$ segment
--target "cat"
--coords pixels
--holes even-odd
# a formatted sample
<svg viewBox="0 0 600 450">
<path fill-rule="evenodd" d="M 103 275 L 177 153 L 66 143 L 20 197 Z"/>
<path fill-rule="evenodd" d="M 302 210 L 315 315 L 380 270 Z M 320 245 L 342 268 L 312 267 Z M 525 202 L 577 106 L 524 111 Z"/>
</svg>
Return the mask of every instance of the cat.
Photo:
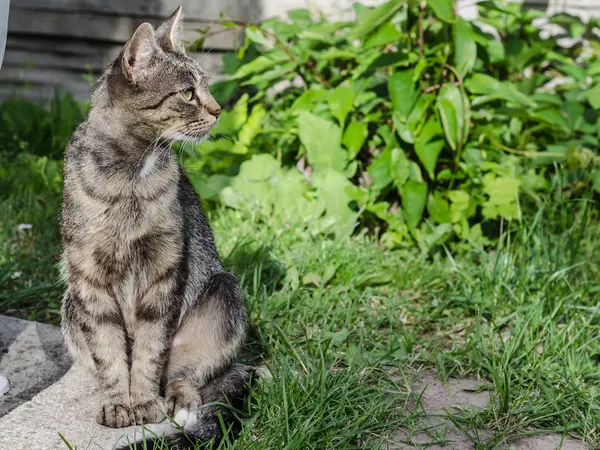
<svg viewBox="0 0 600 450">
<path fill-rule="evenodd" d="M 219 435 L 220 428 L 216 407 L 198 409 L 201 403 L 242 399 L 253 371 L 250 367 L 233 363 L 246 336 L 247 322 L 243 298 L 237 278 L 223 270 L 210 227 L 193 188 L 170 148 L 170 141 L 202 141 L 219 118 L 220 106 L 208 91 L 207 74 L 186 53 L 181 39 L 182 13 L 180 6 L 156 31 L 148 22 L 140 25 L 114 61 L 108 67 L 93 90 L 88 118 L 76 129 L 65 154 L 61 234 L 64 251 L 63 264 L 67 286 L 61 309 L 62 329 L 74 360 L 93 370 L 104 398 L 96 419 L 108 428 L 161 422 L 167 414 L 183 427 L 190 437 L 206 440 Z"/>
</svg>

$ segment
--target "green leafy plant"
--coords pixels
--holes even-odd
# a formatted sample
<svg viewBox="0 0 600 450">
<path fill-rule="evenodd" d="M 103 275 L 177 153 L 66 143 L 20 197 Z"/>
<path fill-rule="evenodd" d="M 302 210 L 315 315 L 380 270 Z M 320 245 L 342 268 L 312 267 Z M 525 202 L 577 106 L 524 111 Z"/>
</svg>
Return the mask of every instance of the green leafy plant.
<svg viewBox="0 0 600 450">
<path fill-rule="evenodd" d="M 520 220 L 524 209 L 540 205 L 540 197 L 549 190 L 549 173 L 564 162 L 572 169 L 564 183 L 574 196 L 587 196 L 600 189 L 600 178 L 595 168 L 600 128 L 600 64 L 597 44 L 588 39 L 596 20 L 586 24 L 566 14 L 549 18 L 581 41 L 569 48 L 561 47 L 556 38 L 543 39 L 534 21 L 543 15 L 537 10 L 522 10 L 520 5 L 488 1 L 479 4 L 480 18 L 476 24 L 456 16 L 451 0 L 405 1 L 393 0 L 373 9 L 355 4 L 356 21 L 330 22 L 305 10 L 290 11 L 288 20 L 270 19 L 259 25 L 227 22 L 222 25 L 244 29 L 247 37 L 235 56 L 225 62 L 231 78 L 211 86 L 218 100 L 231 106 L 208 142 L 193 149 L 187 160 L 188 172 L 203 197 L 237 208 L 253 208 L 267 214 L 280 214 L 299 223 L 310 219 L 319 232 L 351 233 L 359 223 L 376 232 L 387 245 L 419 245 L 426 249 L 443 242 L 485 245 L 498 236 L 506 221 Z"/>
</svg>

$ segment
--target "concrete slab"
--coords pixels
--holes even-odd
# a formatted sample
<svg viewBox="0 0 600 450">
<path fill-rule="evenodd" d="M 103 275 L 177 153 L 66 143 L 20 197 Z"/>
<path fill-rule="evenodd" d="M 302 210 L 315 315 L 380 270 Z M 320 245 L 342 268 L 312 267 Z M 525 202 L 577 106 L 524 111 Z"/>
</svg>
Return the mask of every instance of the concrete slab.
<svg viewBox="0 0 600 450">
<path fill-rule="evenodd" d="M 13 318 L 0 315 L 0 373 L 8 378 L 10 383 L 10 388 L 9 392 L 0 397 L 0 418 L 62 377 L 67 371 L 71 364 L 70 358 L 64 345 L 61 333 L 58 327 Z"/>
<path fill-rule="evenodd" d="M 4 316 L 0 316 L 0 372 L 10 380 L 10 389 L 8 393 L 0 397 L 0 449 L 21 449 L 42 450 L 67 449 L 66 445 L 60 435 L 64 436 L 73 449 L 111 449 L 118 443 L 122 445 L 139 437 L 141 433 L 141 427 L 131 427 L 120 429 L 112 429 L 101 426 L 94 421 L 96 410 L 100 402 L 96 381 L 88 374 L 77 368 L 70 369 L 71 362 L 59 328 L 52 326 Z M 172 425 L 163 423 L 148 428 L 159 435 L 175 431 Z"/>
<path fill-rule="evenodd" d="M 531 436 L 512 441 L 509 448 L 519 450 L 586 450 L 587 448 L 584 444 L 569 437 L 563 437 L 558 434 L 550 434 L 552 435 Z"/>
<path fill-rule="evenodd" d="M 126 444 L 128 439 L 132 441 L 141 436 L 141 427 L 130 427 L 118 429 L 103 427 L 96 423 L 95 418 L 100 399 L 96 383 L 93 377 L 77 368 L 73 368 L 57 382 L 0 419 L 0 449 L 61 450 L 68 449 L 63 438 L 75 449 L 85 449 L 108 450 L 114 448 L 117 443 Z M 162 424 L 148 427 L 159 435 L 175 430 L 171 425 Z"/>
</svg>

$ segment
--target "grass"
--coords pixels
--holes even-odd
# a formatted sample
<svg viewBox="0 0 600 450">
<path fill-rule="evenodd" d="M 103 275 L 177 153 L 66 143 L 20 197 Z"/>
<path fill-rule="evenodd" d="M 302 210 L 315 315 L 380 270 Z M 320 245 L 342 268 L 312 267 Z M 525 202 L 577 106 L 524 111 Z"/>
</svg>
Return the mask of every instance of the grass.
<svg viewBox="0 0 600 450">
<path fill-rule="evenodd" d="M 479 449 L 501 448 L 509 439 L 525 434 L 551 431 L 577 436 L 593 447 L 600 446 L 599 292 L 600 229 L 592 202 L 564 198 L 558 185 L 555 197 L 522 222 L 514 224 L 494 249 L 477 249 L 454 254 L 444 249 L 431 253 L 408 250 L 385 250 L 365 234 L 337 238 L 312 233 L 310 228 L 247 212 L 221 209 L 211 216 L 217 241 L 226 266 L 242 278 L 253 328 L 245 356 L 266 363 L 274 377 L 262 383 L 251 396 L 239 440 L 223 442 L 222 449 L 322 449 L 381 448 L 401 428 L 419 427 L 418 411 L 411 408 L 417 397 L 407 387 L 423 368 L 433 369 L 441 378 L 475 376 L 491 384 L 491 404 L 483 411 L 452 412 L 452 420 L 472 437 Z M 0 172 L 0 207 L 0 313 L 56 323 L 61 287 L 57 285 L 58 221 L 60 167 L 32 151 L 16 158 L 0 150 L 1 166 L 11 168 Z M 485 439 L 473 432 L 476 428 L 490 430 Z M 19 229 L 19 224 L 32 224 L 31 229 Z"/>
<path fill-rule="evenodd" d="M 481 449 L 494 449 L 510 439 L 530 432 L 568 432 L 595 446 L 600 445 L 599 353 L 598 331 L 600 321 L 598 264 L 600 228 L 590 217 L 592 206 L 585 201 L 547 204 L 532 218 L 504 238 L 492 252 L 475 249 L 469 254 L 448 257 L 382 250 L 364 235 L 338 241 L 328 240 L 263 220 L 253 222 L 235 213 L 222 214 L 214 221 L 220 246 L 235 270 L 240 274 L 239 241 L 246 247 L 240 254 L 263 255 L 253 274 L 245 274 L 252 321 L 257 325 L 265 351 L 263 357 L 283 376 L 274 378 L 278 416 L 272 429 L 261 414 L 265 399 L 257 396 L 254 414 L 261 428 L 268 427 L 267 435 L 281 436 L 277 446 L 264 441 L 249 448 L 352 448 L 349 443 L 322 442 L 313 447 L 282 433 L 286 430 L 302 431 L 301 424 L 313 415 L 328 414 L 326 390 L 309 394 L 315 399 L 306 400 L 306 391 L 296 391 L 297 384 L 314 383 L 313 377 L 322 375 L 322 364 L 333 374 L 344 373 L 344 392 L 359 390 L 343 397 L 364 396 L 361 401 L 367 409 L 383 403 L 387 412 L 381 420 L 354 429 L 355 437 L 374 443 L 377 435 L 396 426 L 408 426 L 413 419 L 405 408 L 408 393 L 403 386 L 387 386 L 384 391 L 395 391 L 395 406 L 360 375 L 366 373 L 380 382 L 392 373 L 404 372 L 410 379 L 420 367 L 433 367 L 442 379 L 471 375 L 492 382 L 492 401 L 485 411 L 453 418 L 467 429 L 482 427 L 492 432 L 491 438 L 477 443 Z M 286 398 L 286 385 L 294 401 L 321 403 L 320 411 L 298 408 Z M 345 420 L 356 421 L 357 413 L 351 407 Z M 248 441 L 242 440 L 239 448 L 246 448 Z M 253 236 L 249 242 L 238 236 Z"/>
</svg>

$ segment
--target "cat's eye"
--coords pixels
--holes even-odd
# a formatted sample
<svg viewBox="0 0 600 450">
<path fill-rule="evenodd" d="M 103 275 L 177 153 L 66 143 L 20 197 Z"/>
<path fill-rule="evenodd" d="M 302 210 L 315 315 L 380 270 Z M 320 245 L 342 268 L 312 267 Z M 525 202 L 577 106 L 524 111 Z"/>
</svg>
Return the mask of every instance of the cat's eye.
<svg viewBox="0 0 600 450">
<path fill-rule="evenodd" d="M 193 89 L 192 88 L 181 91 L 182 95 L 186 101 L 190 101 L 194 98 L 195 94 Z"/>
</svg>

